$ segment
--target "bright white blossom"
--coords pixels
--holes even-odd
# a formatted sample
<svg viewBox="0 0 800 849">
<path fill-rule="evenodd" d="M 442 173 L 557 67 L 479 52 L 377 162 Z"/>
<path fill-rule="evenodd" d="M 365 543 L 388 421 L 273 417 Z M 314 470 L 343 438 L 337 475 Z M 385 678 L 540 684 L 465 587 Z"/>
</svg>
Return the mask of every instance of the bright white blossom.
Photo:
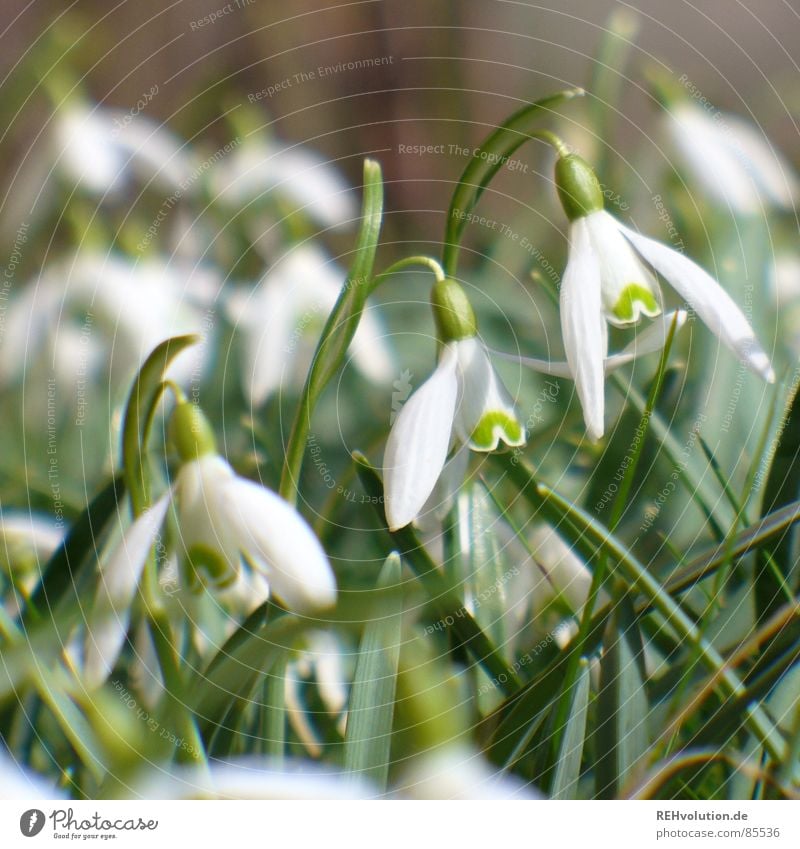
<svg viewBox="0 0 800 849">
<path fill-rule="evenodd" d="M 557 160 L 556 181 L 562 202 L 570 220 L 570 251 L 561 287 L 560 306 L 562 333 L 569 369 L 582 405 L 587 429 L 592 438 L 599 439 L 604 433 L 604 379 L 608 354 L 608 324 L 623 327 L 635 324 L 643 317 L 655 318 L 662 312 L 663 300 L 653 270 L 667 281 L 720 340 L 757 374 L 769 382 L 774 382 L 774 374 L 768 357 L 759 344 L 745 316 L 724 289 L 705 271 L 678 251 L 622 225 L 603 209 L 603 195 L 593 171 L 579 156 L 570 155 Z"/>
<path fill-rule="evenodd" d="M 310 148 L 298 145 L 287 147 L 274 142 L 259 140 L 247 142 L 217 163 L 211 178 L 212 190 L 217 200 L 230 207 L 241 208 L 265 196 L 291 207 L 324 227 L 346 227 L 357 218 L 358 212 L 353 191 L 335 166 Z"/>
<path fill-rule="evenodd" d="M 193 168 L 192 158 L 187 154 L 184 142 L 163 126 L 143 116 L 81 103 L 71 103 L 56 113 L 55 152 L 56 161 L 64 174 L 71 180 L 97 195 L 121 191 L 133 170 L 145 184 L 152 181 L 164 190 L 185 191 L 192 182 Z"/>
<path fill-rule="evenodd" d="M 151 508 L 135 520 L 101 570 L 101 579 L 90 617 L 85 644 L 84 671 L 89 684 L 99 684 L 107 678 L 119 654 L 128 629 L 129 611 L 146 561 L 158 538 L 169 507 L 174 509 L 179 537 L 177 552 L 189 585 L 224 589 L 236 585 L 244 564 L 266 577 L 271 592 L 291 610 L 308 616 L 336 604 L 336 583 L 327 556 L 313 532 L 299 513 L 279 496 L 260 485 L 237 475 L 226 461 L 211 450 L 205 434 L 211 431 L 198 409 L 183 401 L 172 416 L 180 416 L 176 439 L 183 462 L 172 486 Z"/>
<path fill-rule="evenodd" d="M 152 257 L 135 264 L 115 253 L 104 254 L 88 251 L 48 267 L 38 279 L 29 281 L 20 294 L 9 303 L 0 353 L 0 380 L 8 382 L 16 379 L 40 358 L 57 369 L 57 375 L 67 382 L 92 379 L 100 368 L 108 368 L 118 383 L 127 381 L 154 347 L 168 338 L 188 332 L 210 337 L 210 325 L 199 308 L 208 290 L 217 286 L 216 275 L 201 268 L 187 268 Z M 170 368 L 170 376 L 179 379 L 200 374 L 208 354 L 209 345 L 197 345 L 195 349 L 181 353 Z"/>
<path fill-rule="evenodd" d="M 475 335 L 443 343 L 435 372 L 408 400 L 397 417 L 388 438 L 383 463 L 387 521 L 391 529 L 400 528 L 415 520 L 424 508 L 442 473 L 452 447 L 466 446 L 474 451 L 489 452 L 497 450 L 501 443 L 511 447 L 523 445 L 526 437 L 512 400 L 491 363 L 486 347 Z"/>
<path fill-rule="evenodd" d="M 5 801 L 33 799 L 59 799 L 63 797 L 63 793 L 53 784 L 19 764 L 8 755 L 4 749 L 0 748 L 0 799 Z"/>
<path fill-rule="evenodd" d="M 717 111 L 711 112 L 693 103 L 684 102 L 670 109 L 666 118 L 667 129 L 675 147 L 690 172 L 693 181 L 700 184 L 705 192 L 717 202 L 740 214 L 757 214 L 769 205 L 784 209 L 792 209 L 797 198 L 800 183 L 792 166 L 755 125 L 740 116 Z"/>
<path fill-rule="evenodd" d="M 271 268 L 253 292 L 238 291 L 229 297 L 227 305 L 229 316 L 242 336 L 244 347 L 243 388 L 250 404 L 255 407 L 261 406 L 272 394 L 283 388 L 297 389 L 302 387 L 323 326 L 339 295 L 345 278 L 345 272 L 316 245 L 304 244 L 294 248 Z M 378 383 L 387 383 L 393 372 L 392 359 L 381 323 L 374 307 L 368 307 L 362 315 L 351 346 L 352 362 L 366 378 Z"/>
<path fill-rule="evenodd" d="M 535 788 L 516 777 L 490 765 L 479 752 L 464 744 L 448 744 L 416 757 L 411 768 L 406 770 L 396 789 L 399 795 L 417 800 L 525 800 L 542 799 L 541 795 Z"/>
</svg>

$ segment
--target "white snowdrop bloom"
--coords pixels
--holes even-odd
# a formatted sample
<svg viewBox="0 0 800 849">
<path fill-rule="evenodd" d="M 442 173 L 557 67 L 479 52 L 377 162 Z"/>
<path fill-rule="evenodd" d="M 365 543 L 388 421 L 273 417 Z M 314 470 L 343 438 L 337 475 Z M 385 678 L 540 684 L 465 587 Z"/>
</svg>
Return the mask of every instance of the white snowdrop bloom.
<svg viewBox="0 0 800 849">
<path fill-rule="evenodd" d="M 740 116 L 721 112 L 710 112 L 693 103 L 684 102 L 670 109 L 666 117 L 666 125 L 675 149 L 685 164 L 692 180 L 701 185 L 704 192 L 716 202 L 742 214 L 756 214 L 770 205 L 785 209 L 793 208 L 800 186 L 796 172 L 782 154 L 773 147 L 755 125 Z"/>
<path fill-rule="evenodd" d="M 582 405 L 587 429 L 593 439 L 601 438 L 604 431 L 604 377 L 608 355 L 608 322 L 620 327 L 635 324 L 643 316 L 654 318 L 662 312 L 662 295 L 651 269 L 663 277 L 719 339 L 759 376 L 772 383 L 775 378 L 768 356 L 760 346 L 745 316 L 724 289 L 705 271 L 678 251 L 625 227 L 603 209 L 603 194 L 592 168 L 576 154 L 560 157 L 556 165 L 556 183 L 561 201 L 570 222 L 570 251 L 561 287 L 560 304 L 562 333 L 569 369 Z"/>
<path fill-rule="evenodd" d="M 4 750 L 0 748 L 0 799 L 7 801 L 33 799 L 59 799 L 63 797 L 63 793 L 55 787 L 52 783 L 19 764 Z"/>
<path fill-rule="evenodd" d="M 162 188 L 173 191 L 186 191 L 192 183 L 193 164 L 184 142 L 163 126 L 143 116 L 81 103 L 69 103 L 56 113 L 55 154 L 59 166 L 68 178 L 96 194 L 112 193 L 123 189 L 133 170 L 145 183 L 151 180 Z"/>
<path fill-rule="evenodd" d="M 335 166 L 307 147 L 299 146 L 285 147 L 276 143 L 260 140 L 247 142 L 218 162 L 211 175 L 211 187 L 216 199 L 230 207 L 241 208 L 265 195 L 275 195 L 280 202 L 287 203 L 324 227 L 347 227 L 358 215 L 358 209 L 352 189 Z"/>
<path fill-rule="evenodd" d="M 85 641 L 84 673 L 89 685 L 104 682 L 116 661 L 128 631 L 129 611 L 146 561 L 157 540 L 169 507 L 175 509 L 179 539 L 177 547 L 189 584 L 225 589 L 234 585 L 242 569 L 242 561 L 266 578 L 271 592 L 291 610 L 308 616 L 336 604 L 336 583 L 327 557 L 312 530 L 296 510 L 276 494 L 251 481 L 238 476 L 224 459 L 216 454 L 213 434 L 203 414 L 192 403 L 180 402 L 172 413 L 170 428 L 182 463 L 172 487 L 150 509 L 134 521 L 101 571 L 101 578 Z"/>
<path fill-rule="evenodd" d="M 323 769 L 314 764 L 297 761 L 274 766 L 268 761 L 252 757 L 244 757 L 227 762 L 214 762 L 206 768 L 175 767 L 157 772 L 153 769 L 139 777 L 133 788 L 132 796 L 150 799 L 219 799 L 238 800 L 263 799 L 286 800 L 336 800 L 371 799 L 379 795 L 376 789 L 365 781 Z"/>
<path fill-rule="evenodd" d="M 453 280 L 441 280 L 434 285 L 433 303 L 441 344 L 438 363 L 434 372 L 403 406 L 390 431 L 383 459 L 386 516 L 390 529 L 395 530 L 415 520 L 425 507 L 441 475 L 452 447 L 467 446 L 474 451 L 493 452 L 503 445 L 518 446 L 525 444 L 525 431 L 515 411 L 513 402 L 490 361 L 488 350 L 478 338 L 474 313 L 461 287 Z"/>
<path fill-rule="evenodd" d="M 406 798 L 421 800 L 531 800 L 543 798 L 537 790 L 514 776 L 504 773 L 487 762 L 479 752 L 464 744 L 447 744 L 416 757 L 396 786 L 397 793 Z"/>
<path fill-rule="evenodd" d="M 10 302 L 0 349 L 0 379 L 7 382 L 17 379 L 39 356 L 53 365 L 64 380 L 90 380 L 100 368 L 107 367 L 119 382 L 126 380 L 160 342 L 177 335 L 195 333 L 210 337 L 214 326 L 201 310 L 194 293 L 217 285 L 216 274 L 201 268 L 185 268 L 153 257 L 136 264 L 117 254 L 103 254 L 90 251 L 49 266 L 37 280 L 29 282 L 19 296 Z M 199 345 L 178 355 L 170 370 L 170 376 L 179 379 L 201 373 L 208 355 L 207 345 Z"/>
<path fill-rule="evenodd" d="M 253 292 L 238 291 L 228 299 L 228 314 L 243 337 L 244 349 L 243 388 L 251 406 L 258 407 L 281 388 L 301 389 L 311 363 L 321 330 L 340 293 L 346 274 L 319 248 L 309 243 L 294 248 L 271 268 Z M 369 380 L 379 383 L 389 382 L 394 370 L 391 352 L 375 307 L 368 307 L 363 313 L 351 346 L 353 364 Z"/>
</svg>

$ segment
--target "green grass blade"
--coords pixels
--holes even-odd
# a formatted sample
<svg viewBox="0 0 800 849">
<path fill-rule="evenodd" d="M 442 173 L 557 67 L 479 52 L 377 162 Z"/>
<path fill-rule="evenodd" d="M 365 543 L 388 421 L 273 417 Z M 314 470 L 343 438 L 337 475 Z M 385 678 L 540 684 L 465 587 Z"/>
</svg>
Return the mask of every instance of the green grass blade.
<svg viewBox="0 0 800 849">
<path fill-rule="evenodd" d="M 583 658 L 571 694 L 571 700 L 564 732 L 562 736 L 549 796 L 553 799 L 577 799 L 577 789 L 585 740 L 590 689 L 590 676 L 588 662 Z"/>
<path fill-rule="evenodd" d="M 377 616 L 366 625 L 359 647 L 359 653 L 350 698 L 345 739 L 345 772 L 369 781 L 382 791 L 387 787 L 401 637 L 402 611 L 402 597 L 397 593 Z M 394 553 L 387 558 L 378 580 L 378 587 L 396 587 L 401 581 L 401 559 Z"/>
<path fill-rule="evenodd" d="M 601 683 L 598 698 L 598 714 L 594 734 L 597 752 L 597 760 L 595 772 L 597 798 L 618 798 L 621 790 L 634 774 L 648 749 L 649 741 L 646 725 L 649 711 L 642 673 L 641 638 L 628 600 L 623 600 L 616 607 L 609 621 L 604 641 L 604 652 L 601 661 Z"/>
<path fill-rule="evenodd" d="M 383 185 L 381 169 L 377 162 L 367 159 L 364 163 L 364 182 L 361 225 L 353 262 L 338 299 L 325 324 L 300 399 L 287 446 L 279 492 L 289 503 L 296 504 L 300 470 L 302 465 L 312 414 L 321 393 L 344 361 L 360 320 L 371 286 L 374 262 L 382 223 L 383 203 Z"/>
<path fill-rule="evenodd" d="M 363 455 L 355 451 L 353 456 L 356 462 L 358 474 L 383 527 L 391 538 L 394 547 L 414 572 L 440 617 L 438 625 L 451 629 L 457 640 L 485 670 L 491 681 L 505 693 L 510 694 L 519 689 L 520 683 L 516 674 L 505 661 L 458 596 L 441 575 L 440 570 L 427 553 L 410 525 L 392 533 L 386 527 L 383 509 L 384 497 L 383 486 L 380 476 Z"/>
</svg>

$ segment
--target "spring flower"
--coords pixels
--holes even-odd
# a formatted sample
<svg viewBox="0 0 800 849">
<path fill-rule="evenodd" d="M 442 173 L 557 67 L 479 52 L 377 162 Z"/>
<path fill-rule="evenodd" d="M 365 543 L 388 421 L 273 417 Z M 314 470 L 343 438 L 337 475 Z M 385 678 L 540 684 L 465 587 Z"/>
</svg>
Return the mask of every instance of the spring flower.
<svg viewBox="0 0 800 849">
<path fill-rule="evenodd" d="M 769 382 L 774 382 L 774 374 L 768 357 L 759 344 L 744 315 L 724 289 L 704 270 L 676 250 L 625 227 L 603 209 L 603 192 L 591 167 L 576 154 L 559 157 L 556 166 L 556 184 L 563 207 L 570 220 L 570 252 L 561 288 L 560 305 L 562 333 L 570 372 L 582 405 L 587 429 L 592 438 L 600 439 L 604 431 L 604 373 L 608 350 L 608 323 L 622 327 L 636 324 L 642 316 L 654 318 L 661 314 L 663 307 L 662 295 L 653 271 L 662 276 L 690 306 L 715 335 L 757 374 Z"/>
<path fill-rule="evenodd" d="M 542 798 L 536 789 L 514 776 L 492 767 L 479 752 L 462 743 L 448 743 L 416 757 L 411 767 L 405 771 L 396 791 L 401 795 L 416 800 L 529 800 Z"/>
<path fill-rule="evenodd" d="M 217 452 L 209 424 L 196 406 L 183 400 L 172 413 L 170 428 L 182 463 L 172 487 L 126 531 L 119 545 L 102 569 L 100 584 L 90 618 L 84 657 L 85 678 L 90 685 L 106 680 L 124 643 L 129 621 L 129 611 L 146 561 L 158 538 L 169 507 L 175 511 L 179 540 L 176 547 L 188 584 L 197 587 L 207 586 L 223 589 L 235 585 L 245 562 L 268 580 L 270 591 L 293 611 L 309 615 L 332 606 L 336 599 L 336 583 L 325 552 L 304 519 L 284 499 L 255 483 L 238 476 Z"/>
<path fill-rule="evenodd" d="M 694 103 L 684 101 L 670 108 L 667 114 L 667 130 L 677 152 L 690 172 L 692 177 L 714 201 L 742 214 L 757 214 L 769 205 L 784 209 L 792 209 L 800 188 L 800 183 L 792 166 L 768 141 L 755 125 L 739 116 L 716 111 L 710 112 Z"/>
<path fill-rule="evenodd" d="M 490 361 L 488 350 L 478 338 L 475 316 L 463 290 L 454 280 L 441 280 L 435 284 L 432 299 L 441 346 L 437 368 L 432 375 L 405 404 L 394 422 L 386 446 L 383 463 L 386 500 L 385 508 L 388 525 L 393 530 L 413 522 L 424 508 L 441 475 L 451 448 L 465 446 L 480 452 L 493 452 L 503 443 L 508 446 L 522 446 L 527 438 L 512 401 Z"/>
<path fill-rule="evenodd" d="M 119 192 L 125 185 L 134 170 L 144 182 L 153 182 L 165 190 L 182 191 L 192 183 L 193 170 L 191 158 L 185 151 L 185 143 L 164 127 L 143 116 L 75 102 L 67 105 L 56 114 L 55 155 L 63 174 L 73 182 L 96 194 Z"/>
<path fill-rule="evenodd" d="M 271 268 L 254 292 L 236 292 L 228 299 L 227 311 L 244 340 L 243 388 L 250 404 L 258 408 L 274 393 L 283 388 L 301 388 L 311 363 L 320 332 L 339 295 L 345 274 L 321 249 L 309 243 L 295 248 Z M 363 312 L 351 346 L 353 364 L 368 379 L 377 383 L 387 383 L 393 371 L 391 354 L 383 338 L 383 329 L 373 306 Z"/>
<path fill-rule="evenodd" d="M 358 211 L 351 188 L 335 167 L 311 149 L 297 145 L 286 148 L 274 141 L 251 140 L 220 161 L 212 174 L 212 190 L 219 201 L 229 207 L 240 209 L 266 195 L 278 199 L 322 226 L 337 228 L 345 227 L 357 217 Z"/>
</svg>

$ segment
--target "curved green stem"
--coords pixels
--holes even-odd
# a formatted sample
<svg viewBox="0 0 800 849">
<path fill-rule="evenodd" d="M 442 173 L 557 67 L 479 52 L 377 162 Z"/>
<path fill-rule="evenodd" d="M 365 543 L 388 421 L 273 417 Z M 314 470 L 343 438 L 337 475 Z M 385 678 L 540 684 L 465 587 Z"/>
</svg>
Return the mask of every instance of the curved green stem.
<svg viewBox="0 0 800 849">
<path fill-rule="evenodd" d="M 427 268 L 433 272 L 437 281 L 442 281 L 446 278 L 443 268 L 435 259 L 425 256 L 420 255 L 402 259 L 394 263 L 382 272 L 374 277 L 369 286 L 369 293 L 372 294 L 378 287 L 383 282 L 389 277 L 397 273 L 410 267 L 418 266 Z"/>
<path fill-rule="evenodd" d="M 549 114 L 557 106 L 563 102 L 584 95 L 583 89 L 572 88 L 527 105 L 515 113 L 502 125 L 493 131 L 474 153 L 464 171 L 454 192 L 448 212 L 443 249 L 442 263 L 446 276 L 455 276 L 462 234 L 470 213 L 488 184 L 518 148 L 529 139 L 536 138 L 554 147 L 561 157 L 569 153 L 562 140 L 549 130 L 533 130 L 531 125 L 545 113 Z"/>
</svg>

